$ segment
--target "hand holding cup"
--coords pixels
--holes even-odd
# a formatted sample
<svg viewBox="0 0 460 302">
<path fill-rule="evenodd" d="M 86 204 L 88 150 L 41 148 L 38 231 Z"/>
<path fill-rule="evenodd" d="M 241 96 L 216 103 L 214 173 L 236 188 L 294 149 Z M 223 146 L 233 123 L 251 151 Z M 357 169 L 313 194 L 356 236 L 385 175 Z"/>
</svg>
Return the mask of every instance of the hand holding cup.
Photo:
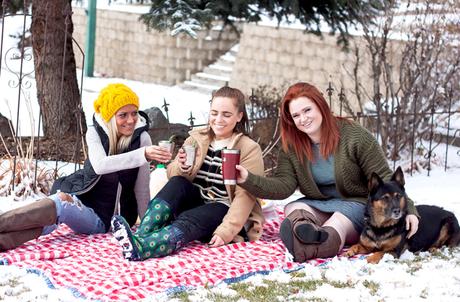
<svg viewBox="0 0 460 302">
<path fill-rule="evenodd" d="M 238 173 L 237 178 L 237 182 L 238 184 L 246 182 L 249 173 L 247 169 L 244 167 L 240 165 L 236 165 L 236 169 Z"/>
<path fill-rule="evenodd" d="M 158 146 L 153 145 L 151 146 L 147 146 L 145 149 L 145 155 L 146 159 L 150 161 L 152 160 L 156 160 L 156 161 L 165 163 L 171 160 L 172 154 L 167 150 Z"/>
<path fill-rule="evenodd" d="M 179 164 L 181 169 L 183 170 L 187 170 L 188 166 L 185 164 L 186 160 L 186 154 L 183 148 L 180 148 L 178 152 L 177 159 L 177 160 Z"/>
<path fill-rule="evenodd" d="M 162 140 L 158 142 L 158 146 L 167 150 L 172 154 L 174 151 L 174 142 L 173 142 L 166 140 Z"/>
<path fill-rule="evenodd" d="M 181 147 L 185 152 L 186 156 L 185 165 L 187 166 L 191 166 L 193 165 L 195 160 L 195 156 L 196 148 L 192 145 L 185 145 Z"/>
</svg>

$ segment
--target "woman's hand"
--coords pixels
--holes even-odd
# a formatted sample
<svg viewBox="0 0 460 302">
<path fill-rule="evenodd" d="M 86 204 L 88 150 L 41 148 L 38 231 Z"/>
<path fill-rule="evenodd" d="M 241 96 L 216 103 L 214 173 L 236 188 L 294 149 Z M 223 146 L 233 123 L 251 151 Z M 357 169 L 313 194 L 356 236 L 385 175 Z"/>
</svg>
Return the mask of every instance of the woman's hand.
<svg viewBox="0 0 460 302">
<path fill-rule="evenodd" d="M 209 247 L 218 247 L 224 245 L 225 243 L 221 237 L 217 235 L 213 235 L 213 236 L 209 243 L 208 244 Z"/>
<path fill-rule="evenodd" d="M 237 176 L 237 182 L 238 184 L 243 183 L 247 180 L 249 174 L 247 169 L 240 165 L 236 165 L 236 170 L 239 172 Z"/>
<path fill-rule="evenodd" d="M 406 216 L 406 230 L 410 231 L 409 232 L 407 235 L 407 239 L 408 238 L 412 237 L 417 231 L 418 229 L 419 220 L 417 216 L 412 214 L 410 214 Z"/>
<path fill-rule="evenodd" d="M 150 146 L 145 147 L 145 155 L 146 159 L 150 161 L 152 160 L 156 160 L 156 161 L 165 163 L 172 159 L 172 154 L 167 150 L 158 146 L 154 145 Z"/>
<path fill-rule="evenodd" d="M 186 160 L 186 153 L 183 148 L 180 148 L 178 152 L 177 160 L 179 164 L 180 169 L 184 172 L 188 172 L 190 169 L 192 167 L 185 164 Z"/>
<path fill-rule="evenodd" d="M 182 168 L 187 168 L 186 164 L 185 166 L 186 158 L 186 154 L 183 148 L 180 148 L 178 152 L 178 155 L 177 159 L 179 163 Z"/>
</svg>

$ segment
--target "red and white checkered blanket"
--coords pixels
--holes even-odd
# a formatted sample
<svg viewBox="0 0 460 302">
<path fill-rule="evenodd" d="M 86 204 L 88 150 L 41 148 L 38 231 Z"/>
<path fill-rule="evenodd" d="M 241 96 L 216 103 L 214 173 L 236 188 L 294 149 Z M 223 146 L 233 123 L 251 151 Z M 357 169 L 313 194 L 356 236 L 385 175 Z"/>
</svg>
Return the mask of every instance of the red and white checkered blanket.
<svg viewBox="0 0 460 302">
<path fill-rule="evenodd" d="M 265 225 L 263 238 L 257 242 L 232 244 L 217 248 L 209 248 L 204 244 L 195 242 L 170 256 L 158 259 L 151 259 L 141 262 L 130 262 L 123 258 L 119 246 L 114 242 L 111 234 L 87 235 L 77 235 L 64 225 L 51 234 L 30 242 L 12 251 L 0 254 L 0 262 L 26 268 L 33 268 L 43 272 L 43 276 L 49 279 L 50 286 L 69 288 L 78 296 L 105 301 L 137 300 L 163 293 L 177 292 L 189 288 L 214 285 L 221 282 L 236 282 L 256 273 L 265 273 L 275 270 L 290 271 L 300 269 L 301 265 L 290 261 L 286 255 L 286 250 L 279 238 L 278 233 L 282 213 Z M 325 259 L 317 259 L 311 262 L 317 264 L 324 263 Z"/>
</svg>

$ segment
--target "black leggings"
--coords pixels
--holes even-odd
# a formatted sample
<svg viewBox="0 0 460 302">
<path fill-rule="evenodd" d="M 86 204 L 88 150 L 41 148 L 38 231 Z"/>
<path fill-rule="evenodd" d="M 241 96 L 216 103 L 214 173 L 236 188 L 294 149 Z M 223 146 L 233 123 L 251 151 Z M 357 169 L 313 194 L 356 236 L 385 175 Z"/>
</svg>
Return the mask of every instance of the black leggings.
<svg viewBox="0 0 460 302">
<path fill-rule="evenodd" d="M 180 176 L 173 176 L 155 197 L 163 200 L 168 203 L 175 219 L 170 224 L 179 228 L 183 233 L 183 245 L 194 240 L 199 240 L 206 242 L 210 240 L 215 230 L 221 223 L 228 210 L 228 206 L 222 203 L 205 203 L 201 197 L 199 188 L 194 185 L 184 177 Z"/>
</svg>

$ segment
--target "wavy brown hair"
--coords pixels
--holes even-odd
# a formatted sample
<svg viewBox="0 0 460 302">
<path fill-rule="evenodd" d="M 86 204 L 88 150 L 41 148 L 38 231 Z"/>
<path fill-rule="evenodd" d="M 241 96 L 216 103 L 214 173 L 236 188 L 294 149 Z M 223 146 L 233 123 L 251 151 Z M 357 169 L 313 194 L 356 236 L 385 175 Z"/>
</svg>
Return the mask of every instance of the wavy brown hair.
<svg viewBox="0 0 460 302">
<path fill-rule="evenodd" d="M 313 85 L 303 82 L 299 82 L 289 87 L 282 101 L 280 118 L 281 130 L 282 148 L 286 153 L 291 148 L 295 151 L 296 155 L 302 163 L 305 155 L 309 161 L 313 161 L 314 157 L 312 147 L 312 142 L 308 135 L 297 129 L 289 110 L 289 105 L 291 101 L 300 97 L 306 97 L 317 105 L 322 116 L 321 133 L 321 138 L 320 153 L 324 159 L 334 153 L 338 145 L 340 137 L 337 121 L 338 117 L 333 116 L 327 103 L 321 92 Z"/>
</svg>

